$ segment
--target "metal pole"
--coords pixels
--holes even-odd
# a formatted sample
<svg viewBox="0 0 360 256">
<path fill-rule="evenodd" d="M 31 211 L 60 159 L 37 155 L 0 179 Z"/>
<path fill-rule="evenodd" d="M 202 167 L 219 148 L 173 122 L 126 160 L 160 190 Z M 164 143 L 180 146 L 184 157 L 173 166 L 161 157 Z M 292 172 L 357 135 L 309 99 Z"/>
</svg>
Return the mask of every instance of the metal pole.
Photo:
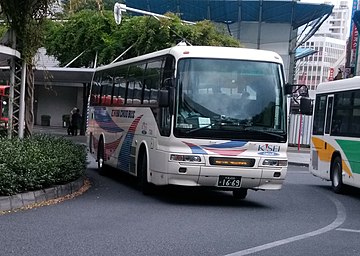
<svg viewBox="0 0 360 256">
<path fill-rule="evenodd" d="M 24 132 L 25 112 L 25 94 L 26 68 L 26 62 L 24 59 L 22 63 L 21 78 L 20 97 L 19 106 L 20 104 L 19 115 L 19 121 L 18 136 L 21 140 L 24 136 Z"/>
<path fill-rule="evenodd" d="M 15 57 L 10 58 L 10 78 L 9 80 L 10 84 L 9 97 L 8 120 L 8 137 L 10 138 L 12 137 L 13 129 L 13 121 L 14 123 L 13 117 L 14 103 L 14 99 L 15 91 L 14 93 L 15 87 Z M 12 48 L 15 49 L 16 47 L 16 35 L 14 30 L 11 30 L 11 36 Z"/>
<path fill-rule="evenodd" d="M 257 49 L 261 49 L 261 33 L 262 35 L 261 30 L 262 19 L 263 7 L 263 0 L 260 0 L 259 5 L 259 11 L 258 24 L 258 28 L 257 45 Z"/>
<path fill-rule="evenodd" d="M 10 60 L 10 82 L 9 99 L 8 118 L 8 137 L 10 138 L 12 137 L 13 129 L 13 122 L 14 98 L 15 92 L 14 94 L 15 86 L 15 57 L 12 57 Z"/>
<path fill-rule="evenodd" d="M 119 11 L 128 11 L 142 14 L 157 17 L 171 19 L 171 18 L 164 15 L 162 15 L 142 10 L 129 7 L 128 8 L 125 4 L 115 3 L 115 9 L 118 8 L 121 10 Z M 186 20 L 181 20 L 181 22 L 192 25 L 196 24 L 195 22 L 185 21 Z"/>
</svg>

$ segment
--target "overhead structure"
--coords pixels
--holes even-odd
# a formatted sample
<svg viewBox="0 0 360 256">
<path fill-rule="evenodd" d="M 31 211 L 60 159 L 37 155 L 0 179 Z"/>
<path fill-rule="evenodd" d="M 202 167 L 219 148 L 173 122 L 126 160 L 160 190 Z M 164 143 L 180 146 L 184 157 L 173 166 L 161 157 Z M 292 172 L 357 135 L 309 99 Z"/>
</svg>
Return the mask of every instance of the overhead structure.
<svg viewBox="0 0 360 256">
<path fill-rule="evenodd" d="M 323 16 L 330 14 L 333 6 L 325 4 L 315 4 L 292 1 L 241 0 L 152 0 L 126 0 L 127 5 L 144 10 L 160 13 L 173 12 L 180 16 L 182 19 L 194 22 L 207 19 L 216 22 L 228 24 L 240 22 L 255 22 L 278 23 L 290 23 L 294 29 L 302 26 Z"/>
<path fill-rule="evenodd" d="M 317 51 L 311 48 L 304 48 L 300 47 L 296 49 L 295 57 L 295 61 L 297 61 L 309 56 L 312 55 L 317 52 Z"/>
<path fill-rule="evenodd" d="M 21 68 L 18 61 L 21 57 L 20 53 L 16 50 L 8 46 L 0 45 L 0 71 L 0 79 L 4 81 L 9 81 L 10 88 L 9 93 L 8 122 L 6 125 L 8 132 L 8 136 L 11 137 L 15 133 L 19 133 L 19 126 L 20 100 L 21 76 Z M 4 74 L 7 74 L 6 77 L 3 77 Z"/>
<path fill-rule="evenodd" d="M 282 56 L 285 66 L 289 81 L 292 81 L 296 49 L 313 35 L 321 25 L 332 13 L 333 5 L 325 4 L 317 4 L 283 0 L 278 1 L 256 0 L 127 0 L 126 4 L 131 7 L 141 9 L 152 12 L 161 13 L 171 12 L 177 14 L 182 19 L 193 22 L 204 20 L 210 20 L 214 22 L 224 24 L 227 28 L 230 34 L 239 40 L 245 47 L 258 49 L 273 50 Z"/>
</svg>

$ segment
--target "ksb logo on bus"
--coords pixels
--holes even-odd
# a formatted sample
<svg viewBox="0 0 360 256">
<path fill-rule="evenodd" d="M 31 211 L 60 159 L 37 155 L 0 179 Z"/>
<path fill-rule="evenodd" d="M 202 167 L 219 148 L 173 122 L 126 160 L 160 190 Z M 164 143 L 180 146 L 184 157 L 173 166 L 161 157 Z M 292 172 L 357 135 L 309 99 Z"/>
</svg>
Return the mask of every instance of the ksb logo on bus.
<svg viewBox="0 0 360 256">
<path fill-rule="evenodd" d="M 258 147 L 258 151 L 267 152 L 279 152 L 280 150 L 280 146 L 276 145 L 272 145 L 267 144 L 263 145 L 259 145 Z"/>
</svg>

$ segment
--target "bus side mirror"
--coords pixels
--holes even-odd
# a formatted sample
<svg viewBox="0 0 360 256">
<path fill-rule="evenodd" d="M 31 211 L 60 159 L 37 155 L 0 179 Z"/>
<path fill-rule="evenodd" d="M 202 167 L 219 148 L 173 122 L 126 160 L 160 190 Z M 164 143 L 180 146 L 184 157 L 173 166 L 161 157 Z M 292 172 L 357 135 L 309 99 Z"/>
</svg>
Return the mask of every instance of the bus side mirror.
<svg viewBox="0 0 360 256">
<path fill-rule="evenodd" d="M 306 115 L 312 115 L 312 102 L 310 98 L 306 97 L 302 97 L 301 99 L 300 97 L 300 113 Z"/>
<path fill-rule="evenodd" d="M 163 89 L 159 91 L 159 107 L 169 107 L 169 90 L 165 90 Z"/>
<path fill-rule="evenodd" d="M 163 87 L 168 88 L 170 88 L 174 86 L 174 78 L 166 78 L 163 83 Z"/>
<path fill-rule="evenodd" d="M 293 94 L 293 85 L 292 85 L 288 83 L 286 83 L 284 89 L 285 95 L 289 95 Z"/>
</svg>

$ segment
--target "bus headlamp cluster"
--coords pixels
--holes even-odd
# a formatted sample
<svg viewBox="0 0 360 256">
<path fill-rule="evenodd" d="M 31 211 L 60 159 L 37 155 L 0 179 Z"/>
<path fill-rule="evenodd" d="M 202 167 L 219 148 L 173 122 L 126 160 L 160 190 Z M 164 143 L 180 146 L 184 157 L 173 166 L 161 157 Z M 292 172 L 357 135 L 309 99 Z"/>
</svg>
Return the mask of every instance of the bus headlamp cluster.
<svg viewBox="0 0 360 256">
<path fill-rule="evenodd" d="M 262 165 L 265 166 L 280 166 L 278 167 L 286 166 L 288 165 L 288 161 L 287 160 L 283 160 L 269 159 L 265 159 L 262 161 Z"/>
<path fill-rule="evenodd" d="M 176 154 L 172 154 L 170 155 L 170 159 L 171 161 L 188 162 L 194 162 L 198 163 L 201 162 L 201 157 L 196 155 L 184 155 Z"/>
</svg>

